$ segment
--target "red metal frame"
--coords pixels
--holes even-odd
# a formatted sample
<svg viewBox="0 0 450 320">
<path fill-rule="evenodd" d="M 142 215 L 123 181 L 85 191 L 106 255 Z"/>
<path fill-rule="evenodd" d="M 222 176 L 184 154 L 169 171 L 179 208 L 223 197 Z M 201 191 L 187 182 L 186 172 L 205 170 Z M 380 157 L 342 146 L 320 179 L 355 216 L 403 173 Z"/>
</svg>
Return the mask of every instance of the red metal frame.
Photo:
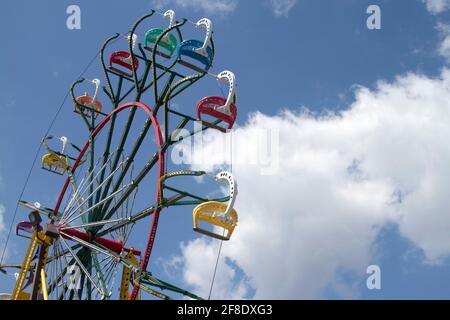
<svg viewBox="0 0 450 320">
<path fill-rule="evenodd" d="M 119 65 L 133 72 L 133 68 L 132 66 L 130 57 L 131 57 L 130 53 L 125 51 L 117 51 L 112 53 L 109 60 L 110 66 L 110 67 L 116 69 L 112 66 L 115 64 Z M 137 58 L 138 57 L 134 57 L 134 62 L 136 69 L 136 71 L 139 67 L 139 62 Z M 126 62 L 125 60 L 129 60 L 131 62 Z M 129 76 L 133 76 L 128 74 L 127 74 Z"/>
<path fill-rule="evenodd" d="M 165 161 L 164 160 L 164 153 L 161 149 L 163 142 L 161 128 L 157 119 L 153 114 L 151 109 L 145 104 L 141 102 L 128 102 L 118 107 L 102 120 L 92 132 L 90 138 L 95 138 L 103 128 L 111 119 L 112 115 L 117 114 L 129 108 L 134 106 L 145 111 L 152 121 L 158 149 L 160 150 L 158 154 L 158 173 L 157 182 L 158 186 L 161 178 L 164 174 Z M 158 206 L 152 216 L 150 231 L 145 251 L 144 252 L 144 256 L 141 262 L 141 268 L 146 271 L 156 235 L 160 213 L 162 208 Z M 90 144 L 90 140 L 89 138 L 82 148 L 78 157 L 74 163 L 70 173 L 74 174 L 80 163 Z M 65 194 L 70 183 L 70 177 L 67 177 L 63 186 L 54 211 L 55 217 L 58 212 Z M 139 286 L 135 285 L 132 292 L 130 299 L 135 300 L 139 291 Z M 156 200 L 159 204 L 160 197 L 159 194 L 160 190 L 157 187 Z"/>
<path fill-rule="evenodd" d="M 197 113 L 197 118 L 201 121 L 201 115 L 203 114 L 211 116 L 221 120 L 227 124 L 228 124 L 228 129 L 232 128 L 237 117 L 237 108 L 235 104 L 230 104 L 230 108 L 231 116 L 216 109 L 225 105 L 227 101 L 225 98 L 216 96 L 211 96 L 204 98 L 198 102 L 196 107 Z"/>
<path fill-rule="evenodd" d="M 59 230 L 62 231 L 61 237 L 66 238 L 64 239 L 73 240 L 69 237 L 65 236 L 66 233 L 69 236 L 78 238 L 84 241 L 97 243 L 118 254 L 119 254 L 123 251 L 128 252 L 133 251 L 134 255 L 141 256 L 141 252 L 132 248 L 126 248 L 123 243 L 114 240 L 103 238 L 97 238 L 93 239 L 92 236 L 87 233 L 74 229 L 62 228 Z"/>
</svg>

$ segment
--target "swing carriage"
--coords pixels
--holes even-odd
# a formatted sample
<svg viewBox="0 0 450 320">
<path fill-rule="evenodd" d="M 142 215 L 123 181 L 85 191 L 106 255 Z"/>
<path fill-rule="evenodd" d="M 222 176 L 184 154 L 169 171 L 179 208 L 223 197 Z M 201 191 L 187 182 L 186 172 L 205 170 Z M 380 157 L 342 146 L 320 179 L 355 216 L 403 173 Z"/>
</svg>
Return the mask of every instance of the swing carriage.
<svg viewBox="0 0 450 320">
<path fill-rule="evenodd" d="M 198 171 L 168 171 L 167 154 L 180 140 L 172 137 L 193 122 L 201 124 L 201 129 L 190 130 L 187 138 L 212 128 L 225 132 L 233 128 L 237 117 L 236 96 L 236 80 L 233 72 L 225 71 L 216 76 L 210 73 L 215 55 L 215 48 L 212 36 L 212 22 L 205 17 L 194 24 L 197 28 L 205 31 L 205 40 L 183 39 L 183 31 L 188 20 L 175 21 L 175 11 L 169 10 L 161 15 L 170 22 L 167 28 L 154 27 L 145 31 L 144 43 L 138 43 L 137 29 L 157 12 L 153 10 L 134 24 L 128 36 L 128 50 L 118 50 L 108 54 L 111 44 L 123 37 L 117 34 L 106 41 L 100 50 L 101 66 L 106 81 L 95 79 L 86 81 L 95 86 L 94 94 L 75 95 L 75 91 L 85 80 L 81 79 L 74 82 L 70 88 L 74 114 L 83 120 L 89 135 L 81 149 L 64 137 L 49 136 L 40 141 L 46 151 L 41 160 L 41 168 L 53 174 L 52 179 L 64 179 L 55 206 L 46 207 L 20 199 L 17 205 L 31 211 L 28 220 L 16 224 L 16 235 L 28 239 L 29 244 L 22 263 L 13 266 L 19 271 L 11 294 L 0 295 L 0 299 L 25 300 L 67 299 L 71 300 L 112 299 L 130 300 L 143 299 L 143 293 L 161 299 L 171 299 L 172 295 L 197 299 L 201 297 L 158 278 L 149 271 L 150 258 L 155 245 L 160 214 L 176 207 L 192 211 L 192 225 L 194 231 L 206 236 L 225 241 L 230 240 L 238 223 L 238 215 L 234 207 L 237 194 L 237 184 L 232 173 L 225 171 L 215 174 Z M 208 96 L 180 111 L 172 108 L 169 103 L 205 76 L 210 76 L 229 85 L 228 97 Z M 228 184 L 229 192 L 224 197 L 211 198 L 172 184 L 178 184 L 181 176 L 189 178 L 203 176 L 212 178 L 215 182 Z M 154 203 L 148 203 L 148 189 L 156 184 Z M 59 152 L 53 146 L 56 141 L 63 143 Z M 147 242 L 142 246 L 143 232 L 148 232 Z M 0 272 L 9 267 L 0 264 Z M 114 295 L 114 288 L 118 289 L 118 295 Z"/>
</svg>

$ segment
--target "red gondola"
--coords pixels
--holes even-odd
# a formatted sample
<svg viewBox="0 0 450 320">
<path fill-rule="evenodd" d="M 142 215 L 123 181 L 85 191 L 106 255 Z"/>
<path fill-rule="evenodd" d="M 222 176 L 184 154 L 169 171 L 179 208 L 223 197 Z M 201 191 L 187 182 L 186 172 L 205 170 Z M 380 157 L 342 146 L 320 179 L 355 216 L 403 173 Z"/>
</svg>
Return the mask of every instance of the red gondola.
<svg viewBox="0 0 450 320">
<path fill-rule="evenodd" d="M 132 77 L 133 75 L 133 68 L 131 60 L 131 56 L 130 52 L 124 51 L 116 51 L 111 54 L 109 61 L 110 68 L 115 71 L 125 75 L 128 77 Z M 134 56 L 134 63 L 136 70 L 139 68 L 139 63 L 138 59 Z M 132 50 L 134 50 L 135 45 L 137 41 L 137 36 L 133 35 L 133 39 Z M 114 67 L 119 66 L 131 71 L 131 74 L 119 68 Z"/>
<path fill-rule="evenodd" d="M 222 97 L 214 96 L 205 97 L 197 103 L 197 118 L 202 121 L 202 115 L 207 115 L 215 118 L 222 121 L 228 125 L 227 129 L 232 129 L 233 126 L 237 117 L 236 97 L 235 88 L 235 77 L 233 73 L 229 71 L 222 71 L 218 76 L 218 80 L 223 80 L 229 83 L 230 87 L 229 91 L 228 98 L 226 99 Z"/>
</svg>

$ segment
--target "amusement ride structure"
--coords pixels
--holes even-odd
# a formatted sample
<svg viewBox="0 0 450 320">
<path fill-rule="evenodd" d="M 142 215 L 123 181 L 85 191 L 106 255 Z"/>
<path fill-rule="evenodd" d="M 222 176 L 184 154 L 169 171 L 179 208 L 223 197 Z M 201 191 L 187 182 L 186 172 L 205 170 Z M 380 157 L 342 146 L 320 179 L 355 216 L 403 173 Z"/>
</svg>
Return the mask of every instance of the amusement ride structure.
<svg viewBox="0 0 450 320">
<path fill-rule="evenodd" d="M 232 129 L 237 117 L 236 98 L 236 80 L 233 72 L 225 71 L 215 75 L 210 72 L 215 56 L 215 50 L 211 20 L 204 18 L 195 23 L 186 19 L 176 20 L 174 11 L 169 10 L 163 14 L 153 10 L 137 21 L 127 35 L 116 34 L 105 41 L 98 54 L 104 80 L 79 78 L 69 89 L 75 119 L 88 129 L 86 142 L 78 147 L 65 136 L 48 135 L 42 139 L 41 168 L 54 176 L 62 185 L 54 206 L 50 207 L 20 199 L 18 205 L 28 211 L 28 220 L 15 224 L 16 235 L 28 239 L 28 249 L 16 264 L 0 264 L 0 276 L 15 275 L 15 285 L 8 294 L 2 294 L 2 299 L 21 300 L 73 300 L 110 299 L 133 300 L 149 297 L 168 299 L 175 297 L 202 298 L 159 278 L 148 269 L 151 255 L 156 245 L 156 237 L 161 213 L 175 207 L 192 208 L 193 231 L 224 241 L 230 240 L 238 221 L 238 215 L 234 208 L 237 192 L 237 184 L 231 172 L 225 171 L 213 173 L 186 170 L 168 171 L 167 155 L 177 143 L 210 129 L 226 133 Z M 213 77 L 229 86 L 227 96 L 208 96 L 190 105 L 179 106 L 173 101 L 205 77 Z M 196 194 L 192 188 L 196 178 L 215 182 L 218 190 L 226 184 L 228 192 L 226 197 L 212 197 Z M 138 37 L 138 29 L 159 15 L 168 19 L 167 28 L 152 28 Z M 185 29 L 206 34 L 203 40 L 183 39 Z M 117 43 L 121 50 L 111 50 Z"/>
</svg>

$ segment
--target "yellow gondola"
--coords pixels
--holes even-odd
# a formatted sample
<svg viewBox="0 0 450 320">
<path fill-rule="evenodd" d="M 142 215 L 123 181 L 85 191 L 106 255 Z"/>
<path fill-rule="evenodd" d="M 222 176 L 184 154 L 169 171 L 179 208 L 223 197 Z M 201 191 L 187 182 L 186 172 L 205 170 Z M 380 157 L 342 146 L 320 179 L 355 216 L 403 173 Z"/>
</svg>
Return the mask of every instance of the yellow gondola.
<svg viewBox="0 0 450 320">
<path fill-rule="evenodd" d="M 197 206 L 193 212 L 194 227 L 194 231 L 198 232 L 217 239 L 226 241 L 230 240 L 232 234 L 237 224 L 238 220 L 238 216 L 236 210 L 232 208 L 230 215 L 228 216 L 225 214 L 227 206 L 228 205 L 220 202 L 210 201 L 212 202 L 206 202 Z M 221 235 L 205 229 L 200 228 L 198 223 L 202 221 L 208 223 L 214 226 L 221 227 L 227 231 L 225 235 Z"/>
<path fill-rule="evenodd" d="M 56 137 L 50 136 L 42 139 L 42 145 L 48 152 L 42 157 L 41 164 L 42 169 L 60 175 L 64 175 L 70 168 L 70 160 L 77 160 L 66 153 L 67 145 L 69 145 L 77 152 L 81 151 L 77 146 L 69 142 L 67 138 L 63 136 L 61 137 Z M 49 147 L 46 140 L 56 139 L 62 142 L 62 148 L 60 152 L 58 152 Z M 80 160 L 81 165 L 85 160 Z"/>
<path fill-rule="evenodd" d="M 224 171 L 216 175 L 216 180 L 220 182 L 228 182 L 230 187 L 230 198 L 228 204 L 222 203 L 223 202 L 212 201 L 206 202 L 199 205 L 193 210 L 193 226 L 195 231 L 220 240 L 229 241 L 238 222 L 238 216 L 237 212 L 234 208 L 233 209 L 237 193 L 237 183 L 235 182 L 232 174 Z M 207 230 L 200 227 L 200 222 L 204 222 L 210 225 L 223 228 L 227 232 L 222 235 Z"/>
<path fill-rule="evenodd" d="M 68 158 L 64 154 L 66 147 L 68 141 L 66 137 L 62 137 L 58 139 L 63 143 L 62 151 L 59 154 L 49 148 L 45 138 L 42 141 L 42 145 L 50 152 L 46 154 L 42 157 L 41 165 L 42 163 L 42 169 L 61 175 L 65 174 L 69 167 L 69 162 Z"/>
</svg>

